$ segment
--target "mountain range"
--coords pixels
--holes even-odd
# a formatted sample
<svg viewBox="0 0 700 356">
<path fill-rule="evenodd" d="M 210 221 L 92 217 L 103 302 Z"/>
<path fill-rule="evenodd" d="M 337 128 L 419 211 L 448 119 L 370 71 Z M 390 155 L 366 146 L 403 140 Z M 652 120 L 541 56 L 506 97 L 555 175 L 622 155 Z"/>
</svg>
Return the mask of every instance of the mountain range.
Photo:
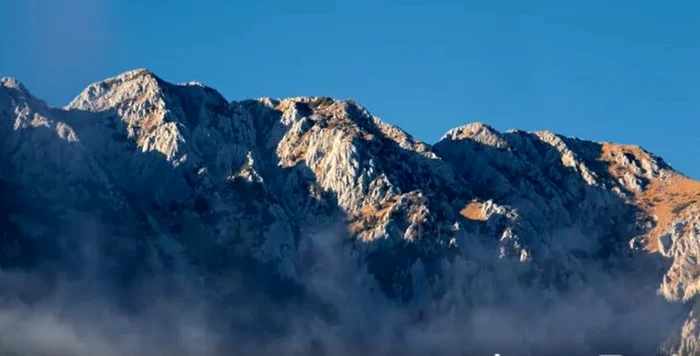
<svg viewBox="0 0 700 356">
<path fill-rule="evenodd" d="M 700 183 L 676 171 L 664 160 L 638 146 L 589 141 L 548 132 L 500 131 L 480 122 L 451 129 L 435 144 L 424 143 L 397 127 L 385 123 L 354 101 L 319 97 L 230 101 L 201 83 L 172 84 L 141 68 L 92 84 L 64 108 L 49 107 L 12 77 L 0 80 L 0 299 L 0 349 L 9 354 L 119 355 L 124 354 L 276 354 L 355 354 L 362 351 L 374 354 L 578 354 L 691 355 L 700 353 Z"/>
</svg>

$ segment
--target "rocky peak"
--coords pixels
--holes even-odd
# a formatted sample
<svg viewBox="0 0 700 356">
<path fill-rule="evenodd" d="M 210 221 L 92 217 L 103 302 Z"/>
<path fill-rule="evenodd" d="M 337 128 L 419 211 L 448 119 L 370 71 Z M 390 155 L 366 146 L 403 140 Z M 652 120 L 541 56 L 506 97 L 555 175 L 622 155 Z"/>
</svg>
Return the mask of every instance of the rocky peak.
<svg viewBox="0 0 700 356">
<path fill-rule="evenodd" d="M 27 105 L 31 106 L 36 109 L 46 110 L 48 107 L 45 102 L 33 96 L 19 80 L 9 77 L 0 78 L 0 105 L 5 103 L 19 107 Z M 9 107 L 4 107 L 6 109 Z"/>
<path fill-rule="evenodd" d="M 0 79 L 0 83 L 3 87 L 15 89 L 19 90 L 23 92 L 27 92 L 26 88 L 16 79 L 11 77 L 3 77 L 1 78 Z"/>
<path fill-rule="evenodd" d="M 508 148 L 508 143 L 497 130 L 490 126 L 480 122 L 477 122 L 455 128 L 448 131 L 440 140 L 470 140 L 499 149 Z"/>
<path fill-rule="evenodd" d="M 303 97 L 280 101 L 275 108 L 281 112 L 281 124 L 287 128 L 277 147 L 277 154 L 283 167 L 293 167 L 301 164 L 309 169 L 322 189 L 335 195 L 339 205 L 349 216 L 350 220 L 361 221 L 373 213 L 368 207 L 384 206 L 389 209 L 402 201 L 403 194 L 414 196 L 410 200 L 419 205 L 429 204 L 423 196 L 437 191 L 427 188 L 428 183 L 437 186 L 453 186 L 443 192 L 464 190 L 456 187 L 456 177 L 450 167 L 436 157 L 428 145 L 414 139 L 402 130 L 382 122 L 353 101 Z M 362 226 L 374 228 L 360 233 L 365 238 L 389 237 L 391 228 L 386 225 L 403 219 L 407 219 L 400 231 L 412 231 L 426 222 L 409 213 L 402 217 L 395 215 L 398 220 L 392 219 L 393 214 L 387 214 L 382 224 Z M 416 179 L 415 174 L 423 174 L 426 179 Z M 435 172 L 445 172 L 444 176 L 434 175 Z"/>
<path fill-rule="evenodd" d="M 113 107 L 117 104 L 128 105 L 142 105 L 145 100 L 151 96 L 155 96 L 162 91 L 161 86 L 162 81 L 146 69 L 136 69 L 119 75 L 90 85 L 85 89 L 65 108 L 68 109 L 73 109 L 97 111 L 105 110 Z"/>
<path fill-rule="evenodd" d="M 72 184 L 78 181 L 105 183 L 104 173 L 90 155 L 73 128 L 64 122 L 55 118 L 57 111 L 48 107 L 45 102 L 34 97 L 19 81 L 9 78 L 4 78 L 0 87 L 0 148 L 0 163 L 5 169 L 5 174 L 9 176 L 18 176 L 29 182 L 35 182 L 46 195 L 58 195 L 59 186 Z"/>
</svg>

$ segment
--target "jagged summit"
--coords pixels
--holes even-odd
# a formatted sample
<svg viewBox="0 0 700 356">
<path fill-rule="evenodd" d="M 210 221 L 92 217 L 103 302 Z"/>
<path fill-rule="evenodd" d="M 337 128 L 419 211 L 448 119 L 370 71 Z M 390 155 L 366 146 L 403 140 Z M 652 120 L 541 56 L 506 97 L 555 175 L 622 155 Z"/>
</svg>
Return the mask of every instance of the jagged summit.
<svg viewBox="0 0 700 356">
<path fill-rule="evenodd" d="M 462 134 L 467 135 L 472 132 L 484 131 L 497 132 L 493 127 L 483 122 L 474 122 L 451 129 L 442 137 L 450 137 L 461 136 Z"/>
<path fill-rule="evenodd" d="M 435 145 L 429 145 L 378 118 L 357 102 L 323 97 L 229 101 L 215 90 L 199 83 L 172 84 L 141 68 L 90 85 L 63 109 L 51 109 L 32 99 L 18 81 L 4 77 L 0 91 L 0 151 L 1 181 L 20 196 L 35 197 L 37 203 L 19 207 L 4 199 L 0 203 L 0 227 L 13 238 L 0 240 L 0 249 L 12 249 L 12 255 L 0 253 L 0 263 L 14 264 L 34 258 L 37 239 L 46 239 L 45 231 L 61 231 L 67 240 L 79 235 L 70 229 L 72 216 L 86 214 L 107 232 L 101 235 L 118 251 L 144 256 L 152 246 L 172 269 L 205 281 L 234 276 L 237 271 L 274 286 L 302 284 L 309 272 L 308 261 L 318 257 L 307 245 L 310 236 L 317 240 L 332 239 L 369 272 L 385 295 L 403 301 L 440 292 L 445 270 L 457 257 L 465 259 L 462 280 L 476 283 L 509 265 L 507 281 L 551 288 L 552 294 L 597 277 L 588 275 L 591 262 L 613 270 L 637 269 L 657 278 L 654 286 L 669 300 L 695 300 L 700 271 L 694 264 L 700 257 L 700 184 L 676 172 L 661 159 L 636 146 L 593 142 L 547 132 L 499 131 L 484 123 L 473 123 L 450 130 Z M 684 342 L 693 343 L 699 336 L 686 332 Z M 697 322 L 693 313 L 688 316 L 688 330 Z M 480 297 L 480 283 L 467 293 Z M 501 278 L 484 284 L 503 285 Z"/>
<path fill-rule="evenodd" d="M 2 77 L 4 78 L 0 78 L 0 84 L 4 87 L 12 88 L 17 89 L 24 91 L 26 91 L 26 90 L 22 83 L 17 80 L 17 79 L 10 77 Z"/>
<path fill-rule="evenodd" d="M 126 100 L 135 95 L 140 98 L 144 99 L 149 96 L 157 95 L 161 90 L 162 81 L 150 72 L 144 69 L 137 69 L 91 84 L 85 89 L 72 101 L 66 107 L 66 109 L 81 109 L 85 110 L 107 106 L 111 103 L 127 103 Z"/>
<path fill-rule="evenodd" d="M 502 134 L 490 126 L 481 122 L 477 122 L 455 128 L 448 131 L 440 140 L 462 140 L 464 139 L 475 140 L 490 146 L 498 148 L 506 148 L 508 145 L 507 141 L 503 139 Z"/>
<path fill-rule="evenodd" d="M 37 98 L 17 79 L 10 77 L 5 77 L 0 79 L 0 110 L 5 106 L 14 105 L 20 107 L 31 106 L 38 110 L 48 110 L 48 106 L 44 101 Z"/>
<path fill-rule="evenodd" d="M 14 78 L 10 77 L 5 77 L 0 79 L 0 90 L 13 97 L 23 100 L 29 100 L 34 101 L 38 103 L 42 101 L 34 97 L 28 89 L 18 80 Z"/>
<path fill-rule="evenodd" d="M 161 80 L 160 78 L 147 68 L 137 68 L 132 70 L 126 71 L 113 77 L 108 78 L 99 82 L 105 82 L 105 83 L 121 81 L 121 82 L 140 78 Z"/>
</svg>

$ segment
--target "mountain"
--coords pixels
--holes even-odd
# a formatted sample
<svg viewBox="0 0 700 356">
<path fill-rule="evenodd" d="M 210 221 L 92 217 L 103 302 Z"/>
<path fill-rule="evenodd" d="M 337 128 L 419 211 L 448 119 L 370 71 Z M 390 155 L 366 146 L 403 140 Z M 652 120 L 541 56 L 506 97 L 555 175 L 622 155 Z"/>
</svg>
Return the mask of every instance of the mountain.
<svg viewBox="0 0 700 356">
<path fill-rule="evenodd" d="M 128 343 L 91 339 L 61 344 L 67 354 L 226 354 L 230 345 L 253 354 L 283 350 L 298 354 L 391 353 L 494 354 L 607 353 L 691 355 L 700 352 L 697 293 L 700 274 L 700 183 L 680 174 L 661 159 L 637 146 L 592 142 L 548 132 L 500 131 L 478 122 L 450 130 L 434 146 L 421 142 L 397 127 L 384 123 L 355 101 L 315 97 L 230 102 L 213 89 L 198 83 L 170 84 L 147 70 L 136 70 L 90 85 L 65 108 L 52 108 L 30 94 L 16 79 L 3 78 L 0 87 L 0 260 L 3 298 L 14 301 L 0 310 L 1 333 L 0 347 L 20 355 L 38 345 L 13 324 L 35 327 L 34 318 L 7 319 L 21 304 L 30 312 L 62 300 L 60 310 L 71 310 L 70 333 L 102 323 L 79 312 L 88 301 L 108 302 L 134 328 L 143 331 L 142 314 L 165 302 L 188 305 L 195 299 L 219 317 L 205 316 L 207 333 L 206 350 L 180 336 L 169 350 L 150 331 L 141 333 L 134 349 L 124 349 Z M 173 312 L 157 315 L 172 325 Z M 56 349 L 50 342 L 35 353 Z"/>
</svg>

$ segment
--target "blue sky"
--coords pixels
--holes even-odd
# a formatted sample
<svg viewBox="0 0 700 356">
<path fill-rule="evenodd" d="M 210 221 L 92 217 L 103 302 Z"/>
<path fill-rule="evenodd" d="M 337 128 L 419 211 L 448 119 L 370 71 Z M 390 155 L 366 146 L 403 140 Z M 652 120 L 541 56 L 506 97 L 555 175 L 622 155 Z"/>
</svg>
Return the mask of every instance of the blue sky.
<svg viewBox="0 0 700 356">
<path fill-rule="evenodd" d="M 135 68 L 147 67 L 170 82 L 198 80 L 218 89 L 230 100 L 267 96 L 322 95 L 355 99 L 384 120 L 402 127 L 420 139 L 433 144 L 449 128 L 480 120 L 500 129 L 548 130 L 592 140 L 639 144 L 659 155 L 683 173 L 700 179 L 700 2 L 696 1 L 482 1 L 379 1 L 375 0 L 221 1 L 0 0 L 0 76 L 12 76 L 21 80 L 34 94 L 57 106 L 64 105 L 89 83 Z"/>
</svg>

